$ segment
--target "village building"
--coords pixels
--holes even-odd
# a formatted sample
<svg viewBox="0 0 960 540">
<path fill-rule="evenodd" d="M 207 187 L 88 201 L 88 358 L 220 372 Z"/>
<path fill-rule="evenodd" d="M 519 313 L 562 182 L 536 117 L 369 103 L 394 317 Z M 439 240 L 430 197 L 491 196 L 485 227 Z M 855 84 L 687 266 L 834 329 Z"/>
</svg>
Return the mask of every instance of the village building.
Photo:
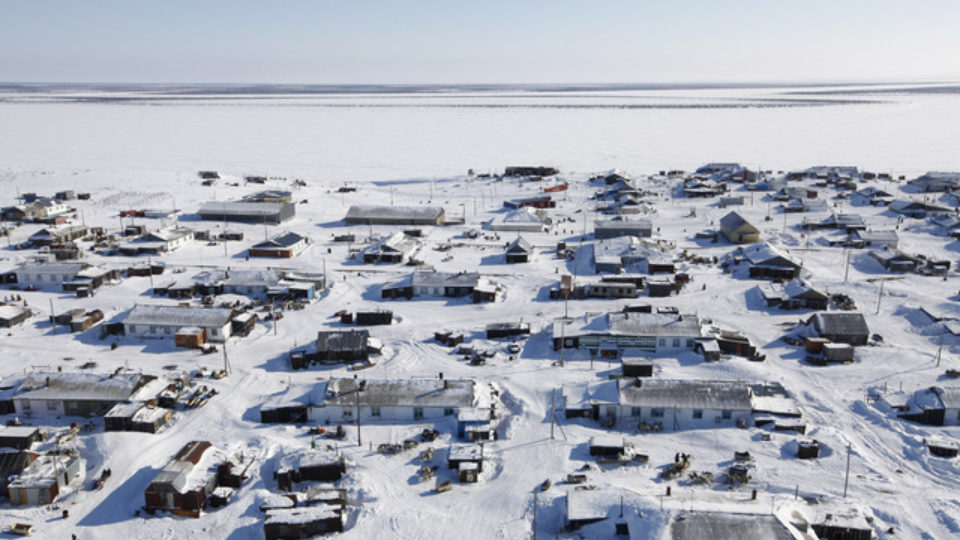
<svg viewBox="0 0 960 540">
<path fill-rule="evenodd" d="M 323 363 L 336 362 L 351 362 L 368 360 L 368 351 L 369 331 L 365 329 L 359 330 L 336 330 L 319 332 L 316 344 L 318 360 Z"/>
<path fill-rule="evenodd" d="M 869 329 L 865 319 L 861 313 L 843 312 L 819 312 L 808 319 L 806 325 L 810 328 L 820 337 L 828 339 L 835 343 L 844 343 L 855 346 L 866 345 L 869 339 Z"/>
<path fill-rule="evenodd" d="M 730 260 L 735 264 L 742 260 L 748 262 L 748 273 L 751 278 L 772 279 L 780 280 L 789 279 L 794 279 L 800 275 L 802 263 L 798 258 L 767 242 L 763 242 L 749 246 L 736 248 L 729 256 Z"/>
<path fill-rule="evenodd" d="M 71 209 L 60 201 L 51 198 L 43 197 L 39 197 L 22 205 L 18 205 L 4 209 L 2 216 L 4 220 L 15 221 L 52 221 L 59 217 L 63 216 L 69 212 Z"/>
<path fill-rule="evenodd" d="M 544 211 L 526 207 L 499 214 L 488 222 L 488 228 L 493 231 L 504 232 L 546 232 L 551 221 Z"/>
<path fill-rule="evenodd" d="M 508 244 L 505 250 L 505 261 L 509 264 L 530 262 L 535 254 L 535 249 L 531 243 L 521 237 L 518 237 Z"/>
<path fill-rule="evenodd" d="M 854 247 L 860 248 L 865 247 L 897 249 L 899 240 L 896 230 L 859 230 L 851 232 L 848 243 Z"/>
<path fill-rule="evenodd" d="M 519 209 L 528 208 L 543 209 L 556 208 L 556 201 L 549 195 L 543 195 L 539 196 L 509 200 L 503 202 L 503 207 L 510 209 Z"/>
<path fill-rule="evenodd" d="M 593 258 L 595 273 L 645 272 L 650 274 L 675 272 L 675 260 L 666 247 L 654 242 L 635 236 L 621 236 L 599 240 L 593 243 Z"/>
<path fill-rule="evenodd" d="M 62 226 L 48 227 L 43 229 L 31 235 L 28 239 L 34 246 L 49 246 L 61 244 L 85 237 L 88 231 L 87 227 L 83 225 L 60 225 Z"/>
<path fill-rule="evenodd" d="M 294 232 L 287 232 L 272 237 L 262 242 L 257 243 L 251 246 L 248 251 L 249 256 L 254 257 L 292 258 L 304 250 L 308 246 L 309 238 Z"/>
<path fill-rule="evenodd" d="M 174 338 L 181 329 L 197 328 L 203 330 L 204 341 L 221 343 L 231 336 L 231 321 L 233 314 L 232 309 L 183 306 L 136 304 L 123 320 L 125 335 L 143 338 Z"/>
<path fill-rule="evenodd" d="M 719 196 L 727 192 L 727 185 L 721 182 L 712 179 L 692 178 L 684 181 L 682 188 L 683 195 L 689 198 L 706 198 Z"/>
<path fill-rule="evenodd" d="M 373 379 L 365 380 L 334 378 L 319 384 L 322 388 L 316 403 L 312 403 L 308 415 L 310 421 L 325 423 L 355 422 L 358 414 L 361 421 L 369 423 L 383 421 L 424 422 L 446 417 L 454 417 L 462 410 L 485 406 L 489 388 L 470 379 Z"/>
<path fill-rule="evenodd" d="M 650 313 L 611 312 L 600 314 L 585 314 L 580 317 L 555 319 L 552 328 L 553 348 L 557 351 L 561 348 L 589 350 L 593 354 L 601 354 L 608 351 L 614 355 L 621 351 L 632 349 L 649 353 L 674 353 L 692 350 L 696 342 L 703 334 L 700 318 L 694 314 L 672 314 Z"/>
<path fill-rule="evenodd" d="M 651 221 L 647 219 L 628 220 L 624 219 L 614 219 L 610 220 L 599 220 L 594 222 L 594 238 L 599 239 L 613 238 L 625 236 L 650 237 L 652 236 L 653 229 Z"/>
<path fill-rule="evenodd" d="M 923 192 L 942 192 L 951 191 L 960 187 L 960 172 L 929 172 L 909 181 L 908 184 L 918 188 Z"/>
<path fill-rule="evenodd" d="M 754 415 L 780 417 L 792 422 L 802 415 L 795 402 L 780 383 L 749 383 L 738 381 L 658 379 L 646 377 L 564 385 L 562 393 L 563 404 L 566 418 L 590 418 L 611 427 L 615 425 L 646 425 L 668 430 L 697 429 L 716 427 L 751 426 L 754 420 Z"/>
<path fill-rule="evenodd" d="M 400 281 L 392 284 L 383 286 L 381 290 L 381 298 L 405 298 L 409 299 L 414 297 L 429 298 L 450 298 L 471 297 L 474 303 L 489 302 L 496 301 L 501 291 L 501 286 L 476 272 L 439 272 L 432 270 L 417 270 Z"/>
<path fill-rule="evenodd" d="M 49 289 L 62 290 L 63 284 L 74 279 L 80 271 L 91 267 L 90 263 L 78 262 L 24 262 L 16 269 L 17 283 L 24 288 L 33 287 L 39 289 Z"/>
<path fill-rule="evenodd" d="M 778 307 L 785 310 L 802 309 L 827 310 L 829 302 L 829 296 L 800 278 L 784 283 L 764 283 L 756 287 L 767 307 Z"/>
<path fill-rule="evenodd" d="M 912 393 L 906 405 L 907 411 L 898 415 L 900 418 L 927 425 L 942 426 L 960 426 L 960 387 L 933 386 L 928 388 L 919 390 Z"/>
<path fill-rule="evenodd" d="M 760 240 L 760 231 L 736 212 L 731 212 L 720 219 L 720 231 L 729 242 L 736 244 L 746 244 L 755 243 Z"/>
<path fill-rule="evenodd" d="M 811 220 L 805 218 L 801 224 L 801 228 L 807 230 L 832 229 L 836 229 L 850 233 L 857 230 L 865 230 L 867 226 L 862 217 L 858 214 L 833 214 L 830 216 L 818 221 Z"/>
<path fill-rule="evenodd" d="M 888 209 L 893 212 L 910 218 L 919 219 L 935 216 L 955 213 L 955 209 L 940 205 L 932 204 L 923 202 L 906 200 L 897 200 L 892 202 L 888 205 Z"/>
<path fill-rule="evenodd" d="M 242 197 L 242 202 L 265 203 L 293 203 L 293 192 L 285 190 L 270 189 L 256 192 L 246 195 Z"/>
<path fill-rule="evenodd" d="M 442 207 L 410 206 L 386 206 L 356 205 L 349 208 L 345 217 L 346 225 L 442 225 L 445 218 L 445 211 Z"/>
<path fill-rule="evenodd" d="M 122 254 L 131 256 L 144 254 L 151 255 L 160 255 L 177 249 L 194 240 L 195 233 L 191 228 L 180 226 L 174 226 L 147 233 L 133 240 L 120 245 L 118 249 Z"/>
<path fill-rule="evenodd" d="M 361 254 L 364 264 L 386 263 L 391 264 L 402 264 L 408 262 L 421 248 L 422 244 L 418 239 L 403 232 L 398 232 L 383 238 L 364 248 Z"/>
<path fill-rule="evenodd" d="M 34 459 L 14 478 L 7 485 L 7 491 L 10 502 L 13 506 L 32 505 L 45 505 L 53 503 L 58 496 L 69 490 L 74 490 L 80 488 L 85 479 L 86 463 L 79 455 L 67 453 L 39 455 Z"/>
<path fill-rule="evenodd" d="M 39 428 L 32 426 L 0 426 L 0 449 L 6 448 L 20 450 L 29 450 L 33 444 L 41 440 L 41 436 Z"/>
<path fill-rule="evenodd" d="M 172 418 L 173 411 L 163 407 L 159 407 L 148 402 L 134 401 L 114 405 L 104 416 L 104 431 L 125 431 L 155 433 Z"/>
<path fill-rule="evenodd" d="M 344 531 L 343 506 L 320 504 L 312 506 L 301 506 L 289 508 L 272 508 L 267 510 L 264 520 L 264 533 L 266 540 L 284 540 L 306 538 Z"/>
<path fill-rule="evenodd" d="M 884 248 L 869 251 L 869 256 L 880 264 L 888 271 L 900 273 L 916 271 L 921 265 L 923 261 L 918 257 L 910 255 L 898 249 Z"/>
<path fill-rule="evenodd" d="M 13 305 L 0 305 L 0 328 L 11 328 L 21 324 L 26 321 L 30 317 L 32 313 L 30 309 L 25 307 Z"/>
<path fill-rule="evenodd" d="M 162 384 L 155 377 L 129 372 L 122 372 L 107 376 L 92 373 L 70 372 L 29 372 L 18 385 L 11 399 L 16 413 L 25 416 L 101 416 L 109 411 L 116 404 L 129 401 L 143 401 L 154 398 L 162 389 Z"/>
<path fill-rule="evenodd" d="M 177 515 L 189 517 L 199 517 L 201 511 L 205 506 L 207 497 L 216 486 L 216 452 L 208 441 L 191 441 L 184 446 L 173 458 L 154 478 L 144 491 L 145 510 L 151 514 L 157 511 L 169 511 Z"/>
<path fill-rule="evenodd" d="M 893 195 L 885 190 L 871 186 L 855 191 L 853 195 L 874 206 L 884 206 L 889 204 L 893 199 Z"/>
<path fill-rule="evenodd" d="M 544 177 L 559 174 L 559 169 L 547 166 L 509 166 L 505 168 L 504 177 L 514 177 L 535 176 Z"/>
<path fill-rule="evenodd" d="M 291 203 L 272 202 L 220 202 L 212 201 L 203 204 L 197 212 L 202 220 L 229 222 L 241 222 L 263 224 L 279 224 L 294 218 L 296 213 L 295 204 Z"/>
</svg>

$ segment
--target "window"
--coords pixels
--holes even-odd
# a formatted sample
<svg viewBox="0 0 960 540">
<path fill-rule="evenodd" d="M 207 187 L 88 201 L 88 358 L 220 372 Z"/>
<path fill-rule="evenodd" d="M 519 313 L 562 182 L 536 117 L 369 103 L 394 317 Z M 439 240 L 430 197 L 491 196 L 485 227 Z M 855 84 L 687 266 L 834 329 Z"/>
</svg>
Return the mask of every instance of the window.
<svg viewBox="0 0 960 540">
<path fill-rule="evenodd" d="M 30 401 L 26 400 L 20 402 L 21 406 L 21 408 L 25 411 L 29 411 L 31 410 L 31 406 Z"/>
<path fill-rule="evenodd" d="M 674 338 L 673 341 L 673 347 L 676 348 L 680 347 L 681 343 L 681 339 L 679 338 Z"/>
<path fill-rule="evenodd" d="M 617 412 L 616 407 L 612 406 L 608 406 L 606 409 L 606 416 L 609 418 L 614 418 L 617 416 Z"/>
<path fill-rule="evenodd" d="M 637 417 L 641 416 L 641 408 L 639 407 L 632 407 L 630 413 L 631 417 Z"/>
<path fill-rule="evenodd" d="M 664 338 L 660 338 L 659 341 L 659 346 L 661 347 L 665 347 L 666 345 L 666 339 Z"/>
<path fill-rule="evenodd" d="M 721 414 L 722 419 L 727 420 L 731 419 L 732 417 L 732 411 L 730 410 L 723 410 Z"/>
<path fill-rule="evenodd" d="M 454 413 L 454 409 L 452 408 L 445 408 L 444 411 L 444 416 L 452 416 Z"/>
<path fill-rule="evenodd" d="M 691 339 L 688 339 L 686 343 L 686 347 L 692 349 L 695 345 L 695 340 Z"/>
<path fill-rule="evenodd" d="M 219 330 L 215 328 L 211 328 L 210 331 L 210 332 L 212 336 L 216 336 L 219 335 Z"/>
<path fill-rule="evenodd" d="M 128 330 L 131 333 L 135 333 L 136 331 L 136 326 L 132 324 L 128 326 Z"/>
<path fill-rule="evenodd" d="M 46 402 L 46 406 L 48 411 L 56 411 L 57 409 L 57 405 L 56 401 L 52 400 L 47 400 Z"/>
<path fill-rule="evenodd" d="M 692 413 L 692 417 L 695 419 L 702 419 L 703 417 L 703 410 L 701 409 L 694 409 Z"/>
<path fill-rule="evenodd" d="M 168 335 L 171 333 L 171 328 L 169 327 L 164 327 L 164 333 Z"/>
<path fill-rule="evenodd" d="M 353 417 L 353 413 L 352 409 L 346 408 L 342 410 L 342 415 L 344 419 L 349 419 Z"/>
<path fill-rule="evenodd" d="M 157 332 L 157 327 L 155 326 L 150 326 L 150 333 L 152 334 L 156 334 Z"/>
<path fill-rule="evenodd" d="M 423 418 L 424 414 L 423 408 L 421 407 L 414 407 L 413 410 L 413 416 L 415 420 L 418 420 Z"/>
<path fill-rule="evenodd" d="M 370 409 L 370 415 L 373 417 L 380 417 L 381 415 L 381 410 L 379 406 L 371 406 Z"/>
<path fill-rule="evenodd" d="M 652 408 L 651 411 L 651 416 L 653 417 L 660 418 L 664 416 L 664 409 L 662 408 Z"/>
</svg>

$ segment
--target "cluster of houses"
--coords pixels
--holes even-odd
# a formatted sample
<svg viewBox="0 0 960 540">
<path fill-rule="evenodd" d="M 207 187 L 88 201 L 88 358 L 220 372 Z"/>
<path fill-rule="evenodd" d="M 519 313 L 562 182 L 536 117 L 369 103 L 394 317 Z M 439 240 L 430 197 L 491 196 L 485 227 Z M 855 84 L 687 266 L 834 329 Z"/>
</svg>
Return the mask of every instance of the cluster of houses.
<svg viewBox="0 0 960 540">
<path fill-rule="evenodd" d="M 559 408 L 568 422 L 589 421 L 608 429 L 649 431 L 753 427 L 805 434 L 801 407 L 786 388 L 777 382 L 658 378 L 655 357 L 698 354 L 710 362 L 727 353 L 758 359 L 757 348 L 738 332 L 721 331 L 698 315 L 665 306 L 629 305 L 620 311 L 592 312 L 552 319 L 548 334 L 555 356 L 579 354 L 619 361 L 622 369 L 609 380 L 564 384 Z M 903 251 L 898 234 L 900 219 L 927 219 L 945 234 L 960 235 L 960 221 L 952 207 L 893 196 L 888 190 L 858 185 L 879 175 L 844 166 L 821 166 L 777 176 L 734 163 L 709 163 L 688 176 L 681 171 L 661 172 L 679 197 L 716 198 L 720 208 L 742 206 L 746 201 L 733 190 L 766 191 L 782 212 L 806 214 L 795 226 L 807 235 L 821 231 L 831 237 L 826 245 L 869 250 L 867 255 L 888 271 L 947 275 L 952 263 Z M 447 466 L 463 484 L 482 479 L 485 442 L 496 440 L 503 413 L 495 386 L 475 378 L 428 378 L 331 377 L 306 386 L 292 384 L 259 406 L 261 424 L 312 424 L 330 430 L 373 424 L 429 425 L 456 433 L 447 450 Z M 43 255 L 0 273 L 1 282 L 23 289 L 70 291 L 84 297 L 123 278 L 123 271 L 81 261 L 77 241 L 108 242 L 119 255 L 161 257 L 197 241 L 243 241 L 243 233 L 227 230 L 226 223 L 280 226 L 296 218 L 296 204 L 291 191 L 269 189 L 234 200 L 205 202 L 196 213 L 201 220 L 225 224 L 218 234 L 177 223 L 154 230 L 129 224 L 118 242 L 102 230 L 68 222 L 70 191 L 3 209 L 3 220 L 48 224 L 28 239 Z M 248 334 L 259 317 L 250 309 L 214 305 L 205 298 L 233 294 L 259 304 L 314 301 L 327 286 L 327 274 L 275 268 L 207 268 L 194 274 L 165 274 L 162 262 L 129 266 L 127 276 L 150 276 L 153 294 L 184 301 L 200 297 L 206 305 L 138 303 L 112 323 L 112 332 L 139 339 L 169 339 L 178 347 L 196 348 Z M 650 297 L 675 295 L 689 279 L 683 263 L 689 258 L 657 233 L 653 195 L 617 170 L 590 180 L 603 186 L 594 197 L 604 217 L 593 222 L 593 237 L 583 236 L 596 276 L 562 276 L 550 295 L 554 299 L 635 299 L 645 290 Z M 785 339 L 804 346 L 809 363 L 853 362 L 856 349 L 873 341 L 863 314 L 850 310 L 830 311 L 834 297 L 814 285 L 796 249 L 781 247 L 736 211 L 724 211 L 711 238 L 733 245 L 720 267 L 759 281 L 747 295 L 765 309 L 812 311 Z M 190 382 L 119 370 L 109 375 L 81 372 L 33 372 L 0 383 L 0 412 L 23 417 L 100 417 L 106 430 L 156 433 L 168 425 L 186 397 L 196 404 L 214 395 Z M 354 263 L 416 266 L 409 274 L 379 283 L 372 293 L 381 300 L 462 299 L 464 303 L 498 302 L 503 297 L 504 285 L 478 271 L 438 271 L 421 263 L 429 241 L 419 227 L 461 224 L 440 206 L 351 205 L 342 224 L 370 227 Z M 332 485 L 346 474 L 347 464 L 340 452 L 314 449 L 290 453 L 273 473 L 281 495 L 263 505 L 265 537 L 281 539 L 343 531 L 347 492 Z M 210 505 L 224 504 L 244 480 L 253 458 L 237 458 L 203 440 L 189 442 L 164 465 L 144 490 L 144 510 L 197 517 Z M 85 481 L 85 461 L 76 453 L 30 452 L 41 439 L 37 427 L 0 426 L 0 454 L 0 475 L 12 504 L 46 504 Z M 662 525 L 676 537 L 790 537 L 795 528 L 846 538 L 862 538 L 862 515 L 840 520 L 809 509 L 804 527 L 775 515 L 745 516 L 700 511 Z M 498 246 L 507 264 L 531 263 L 543 248 L 532 239 L 561 230 L 563 222 L 553 213 L 568 186 L 565 180 L 531 196 L 509 199 L 485 226 L 491 232 L 517 234 Z M 293 370 L 315 363 L 365 363 L 384 346 L 365 329 L 321 329 L 311 347 L 289 355 Z M 915 392 L 897 411 L 902 418 L 926 425 L 960 424 L 960 390 L 946 385 Z M 641 528 L 635 519 L 612 518 L 604 495 L 574 488 L 565 495 L 568 531 L 614 521 L 616 535 Z M 287 230 L 250 245 L 246 257 L 295 258 L 311 245 L 309 237 Z M 858 204 L 884 207 L 898 219 L 897 229 L 873 229 L 854 207 L 839 211 L 824 199 L 829 187 Z M 924 194 L 960 191 L 960 173 L 931 172 L 907 183 Z M 77 309 L 50 319 L 81 332 L 104 318 L 101 311 Z M 29 321 L 31 309 L 13 302 L 0 305 L 0 328 Z M 539 182 L 560 172 L 551 167 L 508 167 L 504 175 Z M 530 333 L 530 323 L 486 325 L 488 339 Z M 397 227 L 387 235 L 374 236 L 372 226 Z M 218 173 L 202 170 L 203 181 L 216 181 Z M 561 241 L 557 256 L 571 253 Z M 371 314 L 391 320 L 392 311 Z M 354 243 L 355 234 L 337 240 Z M 346 312 L 340 322 L 354 321 Z"/>
</svg>

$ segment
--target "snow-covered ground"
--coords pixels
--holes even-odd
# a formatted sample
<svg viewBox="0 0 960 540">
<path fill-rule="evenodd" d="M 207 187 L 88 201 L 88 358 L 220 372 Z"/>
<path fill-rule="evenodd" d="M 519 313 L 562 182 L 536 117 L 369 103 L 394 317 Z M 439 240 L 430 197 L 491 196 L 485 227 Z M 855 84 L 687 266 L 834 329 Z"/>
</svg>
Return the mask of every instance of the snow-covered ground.
<svg viewBox="0 0 960 540">
<path fill-rule="evenodd" d="M 957 94 L 790 95 L 783 88 L 504 95 L 286 96 L 106 101 L 99 95 L 0 94 L 0 206 L 14 205 L 18 193 L 90 192 L 91 200 L 71 202 L 87 226 L 120 227 L 119 210 L 179 207 L 184 226 L 220 227 L 191 219 L 203 200 L 235 200 L 262 186 L 244 185 L 242 175 L 269 175 L 268 187 L 294 190 L 298 217 L 280 226 L 229 225 L 247 240 L 214 245 L 196 241 L 163 257 L 169 268 L 273 266 L 330 273 L 331 287 L 318 302 L 227 344 L 232 374 L 206 383 L 220 393 L 201 409 L 182 411 L 158 434 L 107 432 L 81 433 L 77 443 L 93 478 L 106 466 L 113 472 L 103 491 L 75 491 L 57 503 L 70 517 L 46 507 L 0 507 L 0 528 L 20 521 L 34 523 L 41 538 L 248 538 L 263 537 L 260 503 L 266 491 L 277 491 L 272 473 L 283 452 L 308 447 L 311 439 L 303 426 L 259 424 L 259 405 L 288 386 L 354 374 L 341 366 L 291 371 L 285 354 L 316 339 L 317 330 L 340 327 L 336 311 L 381 307 L 394 310 L 395 324 L 370 328 L 387 348 L 363 377 L 473 377 L 497 384 L 510 419 L 506 437 L 489 445 L 482 482 L 434 495 L 432 482 L 418 483 L 415 453 L 381 456 L 370 447 L 411 437 L 428 425 L 364 426 L 364 446 L 356 447 L 353 427 L 340 447 L 351 465 L 343 485 L 350 493 L 347 538 L 528 538 L 533 526 L 533 493 L 545 478 L 557 482 L 589 461 L 586 441 L 609 431 L 590 421 L 563 422 L 552 440 L 549 410 L 554 392 L 564 384 L 604 379 L 619 366 L 569 353 L 562 369 L 551 347 L 549 321 L 565 312 L 563 302 L 548 300 L 547 289 L 577 264 L 554 258 L 553 245 L 562 239 L 576 245 L 596 217 L 592 174 L 618 168 L 658 195 L 651 219 L 660 236 L 697 255 L 722 257 L 735 247 L 693 238 L 728 212 L 711 199 L 671 198 L 677 180 L 645 178 L 666 168 L 692 170 L 709 161 L 740 161 L 746 166 L 785 171 L 830 163 L 913 177 L 928 170 L 959 170 L 960 98 Z M 938 367 L 940 332 L 927 328 L 916 307 L 957 313 L 957 280 L 907 274 L 903 280 L 880 282 L 884 270 L 857 251 L 845 276 L 844 251 L 823 242 L 837 233 L 804 234 L 795 226 L 806 214 L 782 214 L 761 194 L 744 193 L 746 205 L 735 209 L 761 228 L 763 237 L 800 257 L 813 285 L 852 297 L 884 345 L 858 348 L 855 364 L 813 367 L 779 338 L 808 312 L 760 308 L 747 292 L 759 282 L 722 272 L 718 265 L 681 265 L 693 281 L 679 296 L 638 300 L 698 314 L 725 328 L 740 330 L 762 349 L 765 363 L 730 357 L 709 365 L 693 354 L 656 358 L 656 377 L 779 381 L 797 398 L 813 437 L 826 449 L 818 460 L 796 460 L 791 452 L 797 436 L 780 433 L 762 441 L 757 430 L 729 428 L 645 434 L 623 431 L 650 458 L 649 464 L 588 473 L 592 484 L 658 498 L 671 484 L 670 508 L 767 512 L 799 495 L 841 496 L 849 446 L 851 453 L 849 499 L 873 510 L 877 532 L 894 527 L 902 538 L 948 538 L 960 533 L 959 462 L 928 455 L 923 438 L 960 436 L 959 428 L 932 428 L 900 421 L 874 396 L 943 384 L 942 371 L 959 367 L 960 341 L 946 337 Z M 91 360 L 103 374 L 122 366 L 154 373 L 221 367 L 222 356 L 174 348 L 172 344 L 123 338 L 115 350 L 93 330 L 76 335 L 52 330 L 45 316 L 77 307 L 102 309 L 108 322 L 138 303 L 176 303 L 150 296 L 150 277 L 133 277 L 84 299 L 57 292 L 0 291 L 0 297 L 18 293 L 38 314 L 23 325 L 0 333 L 0 377 L 31 370 L 73 370 Z M 352 204 L 440 205 L 465 225 L 425 228 L 424 260 L 441 271 L 481 271 L 506 287 L 501 300 L 484 305 L 449 299 L 379 300 L 379 287 L 411 272 L 411 266 L 357 264 L 333 235 L 393 233 L 394 227 L 343 226 L 342 217 Z M 150 480 L 186 442 L 205 439 L 222 449 L 259 455 L 252 478 L 227 505 L 195 519 L 136 515 Z M 493 172 L 518 164 L 556 165 L 572 189 L 559 195 L 551 232 L 524 234 L 541 252 L 531 264 L 505 265 L 501 248 L 515 233 L 471 240 L 462 235 L 502 212 L 501 200 L 538 194 L 539 183 L 466 177 L 466 171 Z M 437 329 L 460 331 L 482 344 L 484 324 L 522 319 L 533 331 L 518 359 L 509 361 L 504 342 L 488 343 L 504 352 L 484 366 L 470 366 L 431 339 Z M 752 483 L 736 492 L 656 479 L 678 450 L 693 455 L 695 469 L 719 473 L 737 450 L 753 453 L 758 467 Z M 901 249 L 957 262 L 958 244 L 920 221 L 908 220 L 899 229 Z M 314 240 L 305 253 L 280 263 L 244 258 L 247 245 L 287 229 Z M 565 486 L 555 486 L 538 497 L 538 533 L 550 537 L 563 527 Z M 884 208 L 833 200 L 833 188 L 820 190 L 829 203 L 863 215 L 872 229 L 894 228 L 898 219 Z M 570 313 L 617 311 L 631 300 L 571 300 Z M 0 271 L 14 266 L 36 252 L 15 250 L 0 238 Z M 90 250 L 85 260 L 123 269 L 135 258 L 96 255 Z M 25 225 L 11 231 L 10 245 L 25 241 L 41 225 Z M 891 182 L 871 182 L 902 198 L 923 198 Z M 223 178 L 213 186 L 201 186 L 197 170 L 218 170 Z M 456 435 L 453 422 L 440 423 L 441 448 Z M 37 425 L 64 427 L 72 420 L 36 418 Z M 852 100 L 847 104 L 792 103 L 804 99 Z M 156 230 L 158 219 L 123 218 Z M 461 244 L 447 252 L 431 249 L 449 240 Z M 355 193 L 336 193 L 345 184 L 358 187 Z M 581 260 L 575 271 L 582 276 L 590 265 Z M 751 488 L 760 491 L 759 501 L 748 501 Z"/>
</svg>

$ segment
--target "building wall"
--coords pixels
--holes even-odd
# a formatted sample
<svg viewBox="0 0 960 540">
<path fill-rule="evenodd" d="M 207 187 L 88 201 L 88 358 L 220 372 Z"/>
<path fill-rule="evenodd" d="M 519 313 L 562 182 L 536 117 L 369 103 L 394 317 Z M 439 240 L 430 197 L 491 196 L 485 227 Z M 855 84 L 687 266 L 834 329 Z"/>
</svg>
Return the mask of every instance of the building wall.
<svg viewBox="0 0 960 540">
<path fill-rule="evenodd" d="M 456 407 L 450 407 L 450 412 L 444 407 L 423 407 L 423 417 L 419 418 L 414 418 L 414 406 L 385 406 L 379 407 L 379 415 L 374 416 L 370 406 L 360 405 L 360 417 L 361 423 L 394 422 L 416 422 L 433 420 L 447 416 L 446 412 L 456 415 L 460 410 Z M 308 414 L 310 421 L 327 422 L 334 424 L 356 422 L 356 408 L 352 406 L 337 406 L 323 406 L 311 407 Z"/>
<path fill-rule="evenodd" d="M 17 272 L 18 283 L 24 286 L 33 286 L 39 289 L 50 289 L 61 290 L 63 282 L 71 280 L 74 276 L 71 274 L 54 274 L 26 272 Z"/>
<path fill-rule="evenodd" d="M 180 325 L 143 325 L 139 324 L 135 325 L 124 323 L 124 328 L 126 335 L 143 338 L 174 339 L 180 328 L 187 327 Z M 229 322 L 222 327 L 202 327 L 205 331 L 205 337 L 207 342 L 223 343 L 231 334 L 231 323 Z"/>
<path fill-rule="evenodd" d="M 737 427 L 737 421 L 742 418 L 747 420 L 749 427 L 751 411 L 739 410 L 728 410 L 729 418 L 724 418 L 724 411 L 719 409 L 700 409 L 700 418 L 694 418 L 695 408 L 674 408 L 668 405 L 661 407 L 640 407 L 639 411 L 630 406 L 612 405 L 601 405 L 599 409 L 599 420 L 609 417 L 610 408 L 614 411 L 618 425 L 634 427 L 641 422 L 654 423 L 661 422 L 664 430 L 675 430 L 721 428 Z M 660 409 L 663 414 L 659 416 L 655 415 L 656 409 Z"/>
</svg>

